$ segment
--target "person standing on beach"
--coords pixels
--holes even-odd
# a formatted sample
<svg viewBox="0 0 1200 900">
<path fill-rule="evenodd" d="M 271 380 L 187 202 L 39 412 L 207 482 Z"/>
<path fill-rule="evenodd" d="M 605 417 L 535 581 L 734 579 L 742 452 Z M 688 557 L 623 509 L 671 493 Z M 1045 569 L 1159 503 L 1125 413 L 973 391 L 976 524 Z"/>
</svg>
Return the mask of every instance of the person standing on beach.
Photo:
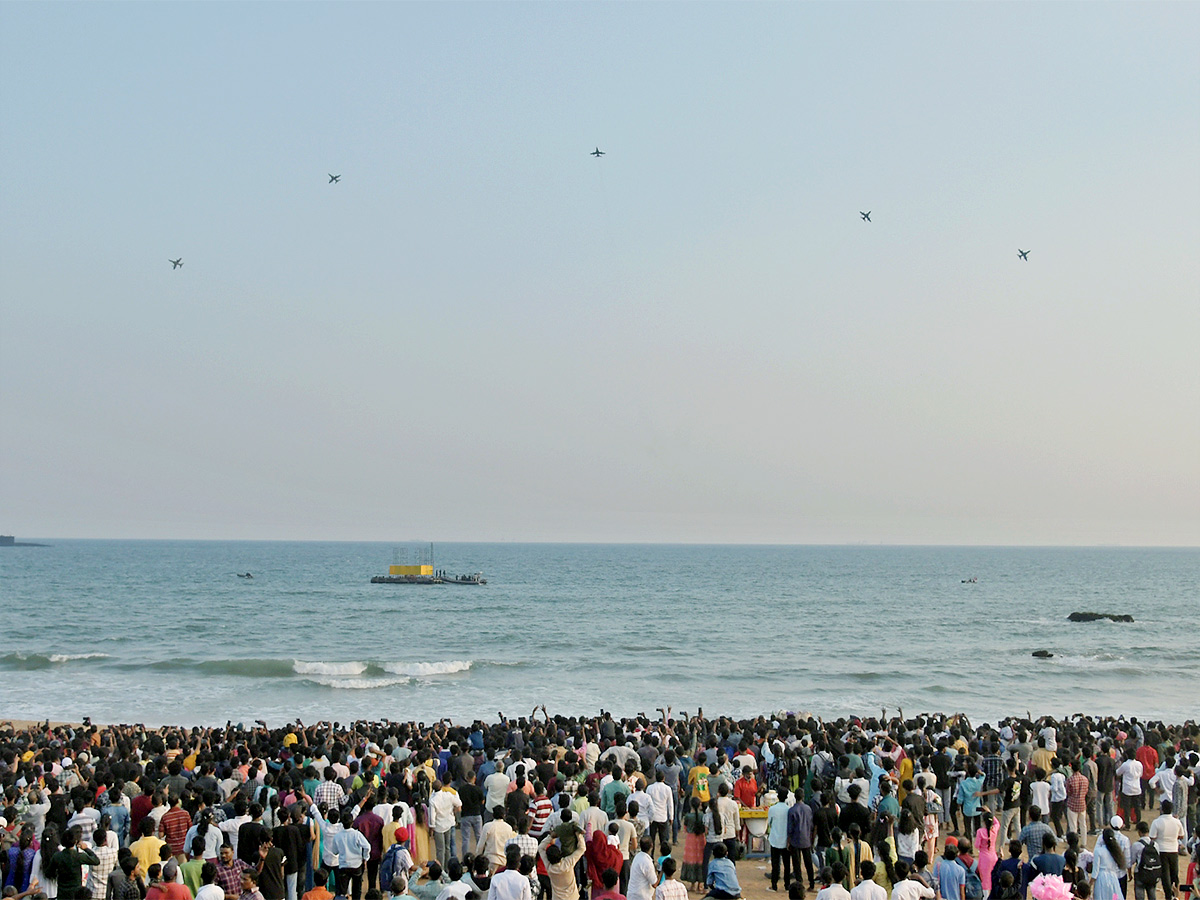
<svg viewBox="0 0 1200 900">
<path fill-rule="evenodd" d="M 816 883 L 812 855 L 814 831 L 813 810 L 808 804 L 797 798 L 796 802 L 789 810 L 787 819 L 788 825 L 788 845 L 793 857 L 793 866 L 796 879 L 801 880 L 801 865 L 807 875 L 810 890 L 816 890 Z"/>
<path fill-rule="evenodd" d="M 1113 758 L 1111 743 L 1107 740 L 1103 740 L 1100 745 L 1100 750 L 1096 757 L 1097 779 L 1096 783 L 1097 791 L 1095 821 L 1092 834 L 1097 834 L 1110 820 L 1115 813 L 1113 797 L 1116 778 L 1116 762 Z"/>
<path fill-rule="evenodd" d="M 788 818 L 789 808 L 787 802 L 791 792 L 784 786 L 778 790 L 778 800 L 768 808 L 767 819 L 767 836 L 771 858 L 771 890 L 778 891 L 781 862 L 783 871 L 783 882 L 785 887 L 791 882 L 791 854 L 788 848 Z"/>
<path fill-rule="evenodd" d="M 1088 804 L 1088 795 L 1090 784 L 1087 778 L 1083 773 L 1083 762 L 1079 759 L 1073 759 L 1071 765 L 1071 775 L 1066 780 L 1066 808 L 1067 830 L 1082 836 L 1087 834 L 1088 820 L 1087 816 Z"/>
<path fill-rule="evenodd" d="M 1179 818 L 1174 815 L 1174 808 L 1172 802 L 1163 800 L 1160 807 L 1162 813 L 1151 823 L 1149 835 L 1158 851 L 1162 865 L 1161 878 L 1165 900 L 1175 900 L 1180 885 L 1179 878 L 1179 854 L 1182 843 L 1186 838 L 1185 830 Z"/>
<path fill-rule="evenodd" d="M 1140 809 L 1143 795 L 1142 784 L 1143 765 L 1137 759 L 1133 750 L 1127 750 L 1124 761 L 1116 768 L 1116 775 L 1120 780 L 1120 790 L 1117 813 L 1134 826 L 1140 819 Z"/>
</svg>

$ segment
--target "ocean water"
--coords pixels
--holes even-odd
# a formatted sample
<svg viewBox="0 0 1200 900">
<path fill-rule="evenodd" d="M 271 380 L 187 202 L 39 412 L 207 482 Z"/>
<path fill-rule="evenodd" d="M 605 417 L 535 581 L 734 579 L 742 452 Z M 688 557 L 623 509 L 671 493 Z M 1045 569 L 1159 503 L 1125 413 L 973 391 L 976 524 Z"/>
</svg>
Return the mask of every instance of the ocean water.
<svg viewBox="0 0 1200 900">
<path fill-rule="evenodd" d="M 652 712 L 658 707 L 739 715 L 797 709 L 825 716 L 891 710 L 963 712 L 986 720 L 1010 713 L 1125 713 L 1179 721 L 1200 716 L 1200 549 L 1123 549 L 485 544 L 438 544 L 436 565 L 451 572 L 485 572 L 487 586 L 371 585 L 394 558 L 389 544 L 47 540 L 48 548 L 0 548 L 0 717 L 187 724 L 332 719 L 461 720 L 527 713 L 538 703 L 563 714 Z M 1073 610 L 1130 613 L 1134 624 L 1066 622 Z M 1039 648 L 1055 654 L 1045 661 L 1030 657 Z"/>
</svg>

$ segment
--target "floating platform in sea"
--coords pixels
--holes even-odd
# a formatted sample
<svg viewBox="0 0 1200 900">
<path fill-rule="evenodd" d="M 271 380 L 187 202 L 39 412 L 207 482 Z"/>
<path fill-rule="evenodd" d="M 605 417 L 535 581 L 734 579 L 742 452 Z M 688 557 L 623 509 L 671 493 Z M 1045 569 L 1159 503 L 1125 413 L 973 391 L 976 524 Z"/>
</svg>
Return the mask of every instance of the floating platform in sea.
<svg viewBox="0 0 1200 900">
<path fill-rule="evenodd" d="M 452 576 L 440 570 L 428 574 L 420 573 L 391 573 L 384 575 L 373 576 L 369 581 L 373 584 L 447 584 L 470 585 L 485 585 L 487 581 L 481 572 Z"/>
<path fill-rule="evenodd" d="M 376 575 L 369 580 L 373 584 L 439 584 L 482 585 L 488 583 L 481 572 L 458 575 L 450 575 L 444 570 L 434 568 L 433 559 L 433 547 L 431 543 L 427 548 L 422 546 L 415 551 L 416 564 L 409 564 L 409 553 L 408 549 L 398 548 L 394 551 L 394 560 L 387 575 Z"/>
</svg>

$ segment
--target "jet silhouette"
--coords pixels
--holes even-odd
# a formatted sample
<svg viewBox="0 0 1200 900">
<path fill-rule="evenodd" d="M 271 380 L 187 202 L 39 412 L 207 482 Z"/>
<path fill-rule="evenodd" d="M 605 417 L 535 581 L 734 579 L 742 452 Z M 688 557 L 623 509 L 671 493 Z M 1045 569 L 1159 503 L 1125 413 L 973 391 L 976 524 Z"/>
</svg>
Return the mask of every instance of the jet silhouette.
<svg viewBox="0 0 1200 900">
<path fill-rule="evenodd" d="M 605 152 L 600 150 L 597 146 L 596 149 L 589 154 L 593 156 L 598 158 L 601 156 L 605 155 Z"/>
<path fill-rule="evenodd" d="M 1031 251 L 1026 250 L 1022 250 L 1018 249 L 1018 252 L 1020 259 L 1027 261 L 1028 253 Z"/>
<path fill-rule="evenodd" d="M 871 211 L 864 212 L 860 211 L 860 215 L 864 221 L 870 222 L 871 221 L 870 217 Z"/>
<path fill-rule="evenodd" d="M 173 270 L 177 269 L 183 265 L 183 261 L 181 257 L 177 259 L 169 259 L 169 262 L 172 262 Z"/>
<path fill-rule="evenodd" d="M 341 175 L 329 174 L 329 184 L 337 183 L 340 181 Z"/>
</svg>

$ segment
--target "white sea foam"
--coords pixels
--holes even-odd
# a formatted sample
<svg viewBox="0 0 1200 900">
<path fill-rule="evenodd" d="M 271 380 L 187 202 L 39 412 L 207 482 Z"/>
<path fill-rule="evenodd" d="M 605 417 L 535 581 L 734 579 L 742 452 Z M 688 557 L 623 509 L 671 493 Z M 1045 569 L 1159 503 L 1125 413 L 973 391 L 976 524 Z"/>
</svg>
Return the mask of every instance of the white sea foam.
<svg viewBox="0 0 1200 900">
<path fill-rule="evenodd" d="M 406 676 L 387 678 L 350 678 L 328 677 L 316 677 L 311 679 L 314 683 L 337 689 L 366 690 L 381 688 L 408 683 L 411 679 Z"/>
<path fill-rule="evenodd" d="M 397 662 L 385 663 L 381 665 L 382 669 L 393 674 L 425 677 L 435 675 L 451 674 L 469 670 L 472 665 L 472 660 L 452 660 L 439 662 Z"/>
<path fill-rule="evenodd" d="M 293 660 L 293 669 L 297 674 L 306 675 L 347 676 L 361 675 L 367 668 L 367 664 L 358 661 L 340 662 L 324 662 L 318 661 L 312 662 Z"/>
<path fill-rule="evenodd" d="M 52 654 L 48 658 L 51 663 L 61 663 L 73 661 L 95 659 L 102 659 L 109 658 L 110 654 L 99 652 L 91 653 L 69 654 Z"/>
</svg>

